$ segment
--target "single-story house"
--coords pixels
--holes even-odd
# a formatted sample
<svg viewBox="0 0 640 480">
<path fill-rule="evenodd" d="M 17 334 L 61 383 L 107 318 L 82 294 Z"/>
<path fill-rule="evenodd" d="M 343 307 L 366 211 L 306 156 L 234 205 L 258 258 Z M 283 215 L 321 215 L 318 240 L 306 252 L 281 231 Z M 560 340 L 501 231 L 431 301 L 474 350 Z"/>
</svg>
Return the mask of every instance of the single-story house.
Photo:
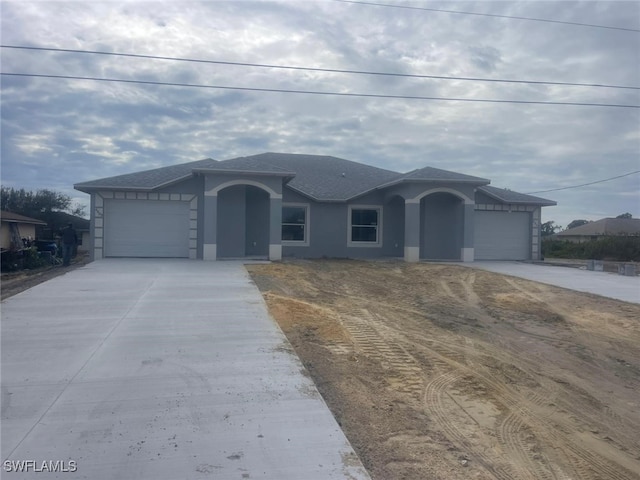
<svg viewBox="0 0 640 480">
<path fill-rule="evenodd" d="M 2 250 L 19 249 L 23 248 L 22 238 L 34 240 L 36 235 L 36 225 L 47 225 L 43 221 L 15 213 L 6 211 L 0 211 L 0 246 Z"/>
<path fill-rule="evenodd" d="M 78 235 L 78 251 L 83 251 L 88 252 L 90 243 L 90 220 L 61 211 L 54 211 L 46 213 L 47 226 L 36 228 L 36 234 L 39 239 L 55 239 L 70 222 Z"/>
<path fill-rule="evenodd" d="M 591 222 L 574 228 L 565 230 L 556 234 L 554 237 L 560 240 L 567 240 L 576 243 L 581 243 L 605 237 L 620 236 L 640 236 L 640 219 L 628 218 L 605 218 L 600 220 Z"/>
<path fill-rule="evenodd" d="M 79 183 L 73 187 L 90 195 L 91 256 L 95 259 L 106 257 L 180 257 L 210 260 L 244 257 L 254 257 L 278 260 L 285 256 L 310 258 L 329 257 L 357 258 L 402 257 L 407 261 L 430 260 L 472 261 L 476 259 L 530 260 L 539 258 L 541 207 L 555 205 L 553 201 L 490 186 L 488 179 L 427 167 L 404 174 L 330 156 L 271 153 L 220 161 L 208 159 Z"/>
</svg>

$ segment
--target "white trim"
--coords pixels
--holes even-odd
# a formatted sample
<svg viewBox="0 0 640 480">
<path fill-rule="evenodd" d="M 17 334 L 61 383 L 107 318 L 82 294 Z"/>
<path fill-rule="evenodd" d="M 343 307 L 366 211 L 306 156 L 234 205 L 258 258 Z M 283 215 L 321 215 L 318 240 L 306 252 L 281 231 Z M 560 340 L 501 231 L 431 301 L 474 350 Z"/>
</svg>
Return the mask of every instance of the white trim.
<svg viewBox="0 0 640 480">
<path fill-rule="evenodd" d="M 383 240 L 382 236 L 383 230 L 383 205 L 365 205 L 353 204 L 348 206 L 347 219 L 347 246 L 350 247 L 381 248 L 383 244 Z M 351 237 L 352 229 L 352 222 L 351 224 L 352 212 L 353 209 L 360 210 L 378 210 L 378 223 L 376 226 L 377 237 L 376 242 L 352 241 Z"/>
<path fill-rule="evenodd" d="M 310 217 L 310 203 L 293 203 L 283 203 L 281 208 L 290 207 L 301 207 L 305 208 L 305 222 L 304 227 L 305 237 L 304 241 L 281 240 L 283 246 L 300 247 L 308 247 L 310 244 L 310 224 L 311 226 Z M 285 222 L 280 222 L 282 226 Z"/>
<path fill-rule="evenodd" d="M 534 212 L 537 207 L 531 205 L 503 204 L 475 204 L 475 210 L 482 211 L 482 210 L 495 211 L 509 211 L 530 212 Z"/>
<path fill-rule="evenodd" d="M 421 199 L 425 197 L 434 193 L 449 193 L 453 195 L 458 197 L 463 200 L 465 204 L 475 204 L 474 200 L 473 200 L 461 192 L 457 190 L 447 187 L 438 187 L 423 192 L 412 199 L 406 200 L 406 203 L 419 203 Z"/>
<path fill-rule="evenodd" d="M 269 187 L 257 181 L 251 180 L 236 179 L 221 184 L 208 191 L 205 191 L 205 196 L 217 196 L 218 192 L 228 187 L 236 185 L 250 185 L 264 190 L 269 194 L 271 199 L 282 199 L 282 194 L 279 194 Z"/>
<path fill-rule="evenodd" d="M 404 261 L 414 263 L 419 261 L 420 247 L 413 247 L 405 246 L 404 249 Z"/>
<path fill-rule="evenodd" d="M 278 244 L 270 244 L 269 247 L 269 260 L 273 261 L 277 261 L 282 259 L 282 245 Z"/>
<path fill-rule="evenodd" d="M 209 260 L 213 261 L 217 259 L 217 245 L 215 244 L 204 244 L 203 247 L 203 260 Z"/>
<path fill-rule="evenodd" d="M 464 246 L 461 250 L 461 257 L 463 262 L 473 262 L 474 260 L 474 248 L 464 248 Z"/>
</svg>

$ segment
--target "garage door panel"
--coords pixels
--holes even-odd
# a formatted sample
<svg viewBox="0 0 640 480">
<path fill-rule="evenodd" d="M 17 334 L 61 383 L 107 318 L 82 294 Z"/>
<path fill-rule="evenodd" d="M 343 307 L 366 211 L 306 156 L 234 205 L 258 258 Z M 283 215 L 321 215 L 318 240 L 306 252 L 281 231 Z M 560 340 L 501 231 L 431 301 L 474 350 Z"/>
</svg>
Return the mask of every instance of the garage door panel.
<svg viewBox="0 0 640 480">
<path fill-rule="evenodd" d="M 126 257 L 189 257 L 189 203 L 178 201 L 122 200 L 114 200 L 105 201 L 105 222 L 104 226 L 105 256 Z"/>
<path fill-rule="evenodd" d="M 473 214 L 475 219 L 474 238 L 475 260 L 527 260 L 531 258 L 531 252 L 530 214 L 526 212 L 477 211 Z"/>
</svg>

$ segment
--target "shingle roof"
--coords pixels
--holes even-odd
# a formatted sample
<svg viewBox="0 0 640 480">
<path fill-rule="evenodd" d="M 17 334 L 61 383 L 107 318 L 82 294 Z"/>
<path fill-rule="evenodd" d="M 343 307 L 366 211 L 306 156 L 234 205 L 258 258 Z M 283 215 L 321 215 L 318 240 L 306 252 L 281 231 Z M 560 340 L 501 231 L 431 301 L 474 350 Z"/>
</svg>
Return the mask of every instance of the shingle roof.
<svg viewBox="0 0 640 480">
<path fill-rule="evenodd" d="M 423 168 L 414 170 L 405 174 L 400 177 L 401 180 L 413 180 L 436 181 L 448 181 L 459 182 L 480 183 L 489 184 L 490 180 L 478 177 L 458 173 L 431 167 L 425 167 Z"/>
<path fill-rule="evenodd" d="M 247 157 L 238 157 L 233 159 L 217 162 L 210 166 L 195 168 L 194 171 L 217 172 L 240 172 L 266 174 L 271 174 L 294 177 L 296 174 L 294 170 L 289 170 L 262 160 L 260 155 Z"/>
<path fill-rule="evenodd" d="M 250 158 L 262 164 L 269 164 L 291 172 L 295 172 L 295 176 L 286 186 L 316 200 L 329 201 L 337 201 L 349 199 L 375 187 L 399 175 L 395 172 L 331 156 L 295 154 L 265 153 L 249 157 L 242 157 L 221 162 L 221 164 L 236 165 L 244 159 Z"/>
<path fill-rule="evenodd" d="M 640 219 L 628 218 L 606 218 L 592 222 L 570 229 L 558 233 L 557 236 L 584 236 L 607 235 L 640 235 Z"/>
<path fill-rule="evenodd" d="M 525 194 L 505 189 L 489 186 L 482 186 L 477 189 L 493 198 L 505 203 L 516 204 L 530 204 L 544 206 L 552 206 L 557 204 L 557 202 L 543 198 Z"/>
<path fill-rule="evenodd" d="M 476 184 L 488 195 L 501 201 L 512 203 L 524 203 L 542 205 L 556 205 L 553 201 L 487 186 L 490 180 L 431 167 L 414 170 L 404 174 L 331 156 L 274 153 L 270 152 L 246 157 L 239 157 L 222 161 L 208 159 L 79 183 L 73 186 L 77 189 L 88 192 L 99 189 L 120 189 L 151 190 L 186 179 L 195 172 L 243 172 L 256 174 L 271 174 L 289 178 L 287 186 L 295 191 L 318 201 L 345 201 L 364 194 L 370 191 L 403 182 L 459 182 Z"/>
<path fill-rule="evenodd" d="M 211 158 L 197 161 L 126 174 L 78 183 L 73 186 L 78 190 L 85 191 L 85 189 L 92 190 L 99 188 L 112 189 L 110 188 L 145 190 L 151 190 L 180 180 L 192 175 L 193 170 L 197 168 L 209 168 L 219 163 Z"/>
<path fill-rule="evenodd" d="M 11 212 L 6 211 L 2 210 L 4 211 L 0 211 L 0 217 L 2 221 L 18 223 L 36 224 L 41 225 L 46 225 L 46 222 L 33 218 L 25 216 Z"/>
</svg>

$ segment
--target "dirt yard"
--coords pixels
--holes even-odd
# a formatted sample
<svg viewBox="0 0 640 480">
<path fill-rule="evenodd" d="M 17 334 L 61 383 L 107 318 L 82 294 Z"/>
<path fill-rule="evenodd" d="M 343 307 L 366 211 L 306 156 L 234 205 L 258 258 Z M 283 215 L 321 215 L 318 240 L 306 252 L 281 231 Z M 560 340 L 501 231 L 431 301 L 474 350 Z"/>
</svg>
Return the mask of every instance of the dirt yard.
<svg viewBox="0 0 640 480">
<path fill-rule="evenodd" d="M 85 265 L 90 261 L 88 255 L 80 255 L 73 259 L 70 267 L 54 266 L 48 266 L 33 270 L 29 270 L 7 273 L 3 272 L 0 276 L 0 300 L 4 300 L 19 293 L 58 276 Z"/>
<path fill-rule="evenodd" d="M 374 480 L 539 479 L 640 479 L 640 306 L 473 269 L 447 265 L 322 260 L 248 266 L 251 276 L 263 293 L 273 316 L 279 323 Z"/>
</svg>

